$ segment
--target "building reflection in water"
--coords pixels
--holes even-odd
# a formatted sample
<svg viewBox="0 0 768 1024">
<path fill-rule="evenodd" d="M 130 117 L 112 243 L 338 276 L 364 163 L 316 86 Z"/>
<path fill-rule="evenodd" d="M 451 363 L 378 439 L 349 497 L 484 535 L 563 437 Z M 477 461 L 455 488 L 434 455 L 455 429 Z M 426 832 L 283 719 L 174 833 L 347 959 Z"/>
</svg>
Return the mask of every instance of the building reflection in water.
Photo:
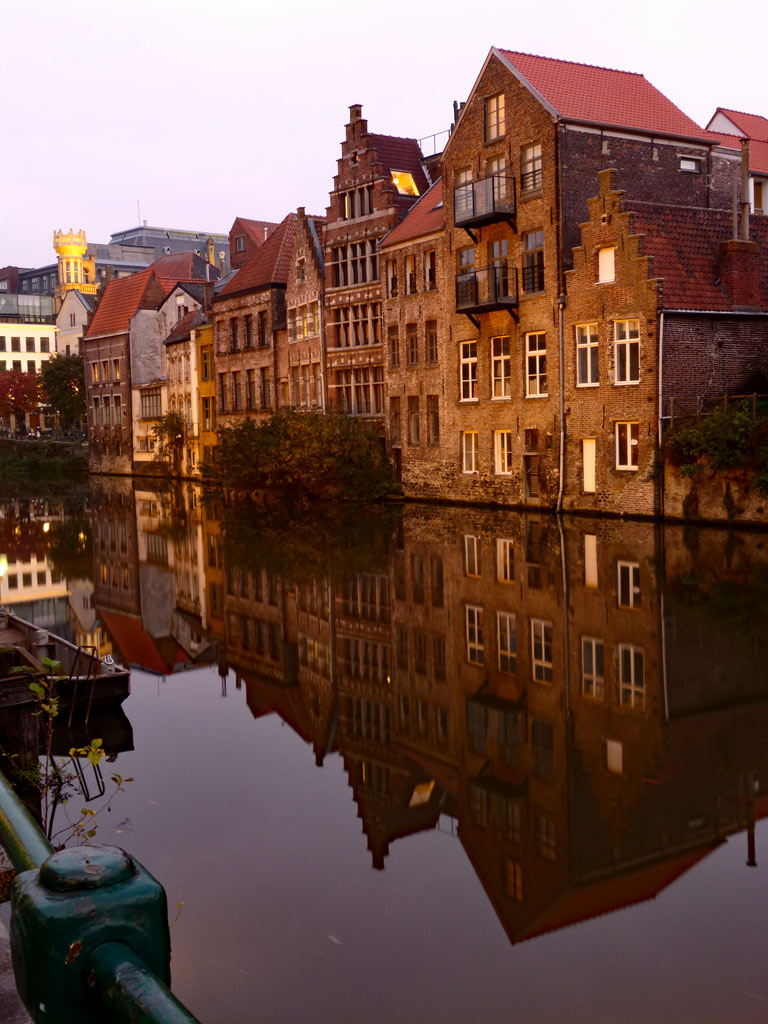
<svg viewBox="0 0 768 1024">
<path fill-rule="evenodd" d="M 219 510 L 193 485 L 150 490 L 139 482 L 103 479 L 92 486 L 96 610 L 125 661 L 161 674 L 216 660 L 224 683 L 233 675 L 255 717 L 276 712 L 312 749 L 318 767 L 332 752 L 341 755 L 373 867 L 383 869 L 395 841 L 430 828 L 455 832 L 511 941 L 516 942 L 652 898 L 735 831 L 746 830 L 745 861 L 755 862 L 754 821 L 768 814 L 768 640 L 761 609 L 765 575 L 764 536 L 601 519 L 576 520 L 473 509 L 407 506 L 393 530 L 385 517 L 371 518 L 369 545 L 341 530 L 292 528 L 283 539 L 258 513 Z"/>
</svg>

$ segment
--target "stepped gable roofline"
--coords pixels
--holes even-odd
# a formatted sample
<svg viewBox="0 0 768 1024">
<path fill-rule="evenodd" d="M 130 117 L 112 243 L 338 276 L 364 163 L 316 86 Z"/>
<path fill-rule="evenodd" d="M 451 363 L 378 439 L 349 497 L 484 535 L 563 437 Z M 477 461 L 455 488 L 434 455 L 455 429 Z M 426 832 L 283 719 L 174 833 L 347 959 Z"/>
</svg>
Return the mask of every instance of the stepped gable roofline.
<svg viewBox="0 0 768 1024">
<path fill-rule="evenodd" d="M 708 129 L 719 113 L 723 115 L 730 120 L 737 130 L 750 139 L 768 142 L 768 118 L 763 116 L 734 110 L 723 107 L 718 107 L 709 122 Z"/>
<path fill-rule="evenodd" d="M 641 74 L 494 48 L 493 52 L 523 84 L 533 90 L 559 119 L 685 139 L 708 142 L 708 134 Z"/>
<path fill-rule="evenodd" d="M 721 281 L 721 246 L 733 236 L 732 211 L 677 206 L 622 199 L 622 211 L 632 212 L 632 233 L 643 236 L 642 255 L 653 258 L 652 276 L 662 280 L 662 308 L 666 310 L 741 313 L 734 305 Z M 768 219 L 760 217 L 750 217 L 750 238 L 760 246 L 760 310 L 768 310 Z"/>
<path fill-rule="evenodd" d="M 296 213 L 290 213 L 236 274 L 226 286 L 216 293 L 214 301 L 267 287 L 271 285 L 286 285 L 297 221 Z"/>
<path fill-rule="evenodd" d="M 440 231 L 444 226 L 442 178 L 439 178 L 418 200 L 400 223 L 393 228 L 381 241 L 379 248 L 383 248 Z"/>
<path fill-rule="evenodd" d="M 180 321 L 176 323 L 171 331 L 164 341 L 165 346 L 171 344 L 190 339 L 192 323 L 198 311 L 193 309 L 183 317 Z"/>
</svg>

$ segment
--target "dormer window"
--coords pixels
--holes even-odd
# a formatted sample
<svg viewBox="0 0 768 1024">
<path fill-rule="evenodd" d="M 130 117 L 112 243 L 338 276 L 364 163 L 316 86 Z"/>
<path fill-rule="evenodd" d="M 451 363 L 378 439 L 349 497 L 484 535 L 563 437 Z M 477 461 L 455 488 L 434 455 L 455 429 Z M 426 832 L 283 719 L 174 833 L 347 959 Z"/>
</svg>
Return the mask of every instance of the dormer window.
<svg viewBox="0 0 768 1024">
<path fill-rule="evenodd" d="M 244 235 L 236 236 L 235 243 L 236 252 L 239 253 L 245 252 L 245 246 L 246 240 Z"/>
<path fill-rule="evenodd" d="M 392 181 L 400 195 L 419 196 L 419 191 L 414 180 L 413 176 L 410 172 L 391 170 L 391 177 Z"/>
</svg>

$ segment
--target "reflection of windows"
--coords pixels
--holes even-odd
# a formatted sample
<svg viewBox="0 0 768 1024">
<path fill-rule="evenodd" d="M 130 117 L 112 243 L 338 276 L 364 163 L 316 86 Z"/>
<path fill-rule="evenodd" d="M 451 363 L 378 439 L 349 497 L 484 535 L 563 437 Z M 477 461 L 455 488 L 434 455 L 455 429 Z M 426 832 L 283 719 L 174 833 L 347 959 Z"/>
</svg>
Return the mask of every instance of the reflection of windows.
<svg viewBox="0 0 768 1024">
<path fill-rule="evenodd" d="M 465 575 L 472 577 L 480 577 L 481 573 L 480 566 L 480 546 L 479 548 L 480 537 L 473 535 L 464 535 Z"/>
<path fill-rule="evenodd" d="M 596 323 L 576 325 L 577 386 L 596 386 L 599 382 L 598 341 L 598 328 Z"/>
<path fill-rule="evenodd" d="M 602 639 L 587 637 L 582 637 L 582 694 L 587 697 L 602 700 L 604 696 L 604 643 Z"/>
<path fill-rule="evenodd" d="M 620 699 L 622 705 L 633 708 L 643 708 L 645 703 L 644 658 L 643 648 L 628 644 L 618 644 L 618 652 Z"/>
<path fill-rule="evenodd" d="M 443 561 L 440 556 L 431 556 L 430 563 L 431 587 L 431 603 L 433 607 L 443 607 L 444 601 L 444 582 Z"/>
<path fill-rule="evenodd" d="M 556 858 L 555 821 L 551 816 L 538 812 L 535 814 L 535 822 L 536 844 L 538 855 L 553 862 Z"/>
<path fill-rule="evenodd" d="M 477 473 L 479 468 L 478 463 L 478 433 L 475 431 L 464 431 L 461 436 L 462 438 L 462 473 Z"/>
<path fill-rule="evenodd" d="M 609 771 L 615 774 L 623 774 L 623 744 L 619 741 L 606 739 L 606 766 Z"/>
<path fill-rule="evenodd" d="M 640 348 L 639 333 L 639 320 L 615 321 L 614 326 L 615 352 L 615 384 L 622 384 L 638 383 L 640 378 L 639 367 L 639 352 Z"/>
<path fill-rule="evenodd" d="M 615 426 L 615 438 L 616 470 L 638 470 L 639 422 L 618 421 Z"/>
<path fill-rule="evenodd" d="M 470 817 L 473 823 L 482 826 L 487 826 L 488 822 L 489 802 L 489 793 L 484 787 L 470 781 L 469 788 L 469 803 Z"/>
<path fill-rule="evenodd" d="M 514 556 L 513 541 L 505 538 L 498 538 L 496 543 L 497 565 L 497 579 L 501 582 L 514 582 Z"/>
<path fill-rule="evenodd" d="M 466 709 L 467 717 L 467 735 L 471 752 L 482 755 L 485 751 L 488 727 L 488 712 L 486 707 L 472 700 L 468 700 Z"/>
<path fill-rule="evenodd" d="M 533 679 L 540 682 L 551 682 L 553 676 L 552 667 L 552 623 L 541 619 L 531 619 L 531 637 L 532 675 Z"/>
<path fill-rule="evenodd" d="M 434 676 L 436 680 L 446 680 L 446 646 L 445 637 L 439 634 L 433 635 L 433 664 Z"/>
<path fill-rule="evenodd" d="M 513 613 L 497 612 L 498 654 L 498 663 L 499 671 L 506 673 L 514 673 L 516 669 L 516 652 L 517 648 L 516 637 L 516 618 Z"/>
<path fill-rule="evenodd" d="M 638 563 L 619 561 L 617 565 L 617 602 L 619 607 L 632 608 L 640 606 L 640 569 Z"/>
<path fill-rule="evenodd" d="M 517 902 L 522 903 L 523 899 L 523 871 L 522 864 L 518 861 L 513 860 L 509 858 L 505 858 L 504 863 L 504 876 L 505 892 L 509 897 Z"/>
<path fill-rule="evenodd" d="M 476 664 L 484 664 L 484 659 L 483 609 L 478 606 L 466 605 L 465 611 L 467 661 Z"/>
</svg>

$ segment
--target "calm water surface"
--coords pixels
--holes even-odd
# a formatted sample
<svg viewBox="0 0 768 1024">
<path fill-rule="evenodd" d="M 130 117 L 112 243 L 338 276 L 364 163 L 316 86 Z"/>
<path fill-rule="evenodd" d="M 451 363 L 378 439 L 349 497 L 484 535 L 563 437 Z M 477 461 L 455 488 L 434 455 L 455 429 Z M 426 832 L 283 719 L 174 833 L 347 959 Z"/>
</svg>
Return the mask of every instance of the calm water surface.
<svg viewBox="0 0 768 1024">
<path fill-rule="evenodd" d="M 764 865 L 768 842 L 768 575 L 765 534 L 517 515 L 467 509 L 406 508 L 401 517 L 348 521 L 343 514 L 295 523 L 283 534 L 270 516 L 216 510 L 191 489 L 160 490 L 120 481 L 93 482 L 86 517 L 7 507 L 2 536 L 19 609 L 133 665 L 132 691 L 113 727 L 98 723 L 119 771 L 135 778 L 102 815 L 98 840 L 124 846 L 165 884 L 172 916 L 184 904 L 172 931 L 174 991 L 207 1024 L 251 1022 L 768 1021 L 768 883 Z M 64 580 L 66 593 L 55 597 L 23 589 L 34 552 L 36 564 Z"/>
</svg>

